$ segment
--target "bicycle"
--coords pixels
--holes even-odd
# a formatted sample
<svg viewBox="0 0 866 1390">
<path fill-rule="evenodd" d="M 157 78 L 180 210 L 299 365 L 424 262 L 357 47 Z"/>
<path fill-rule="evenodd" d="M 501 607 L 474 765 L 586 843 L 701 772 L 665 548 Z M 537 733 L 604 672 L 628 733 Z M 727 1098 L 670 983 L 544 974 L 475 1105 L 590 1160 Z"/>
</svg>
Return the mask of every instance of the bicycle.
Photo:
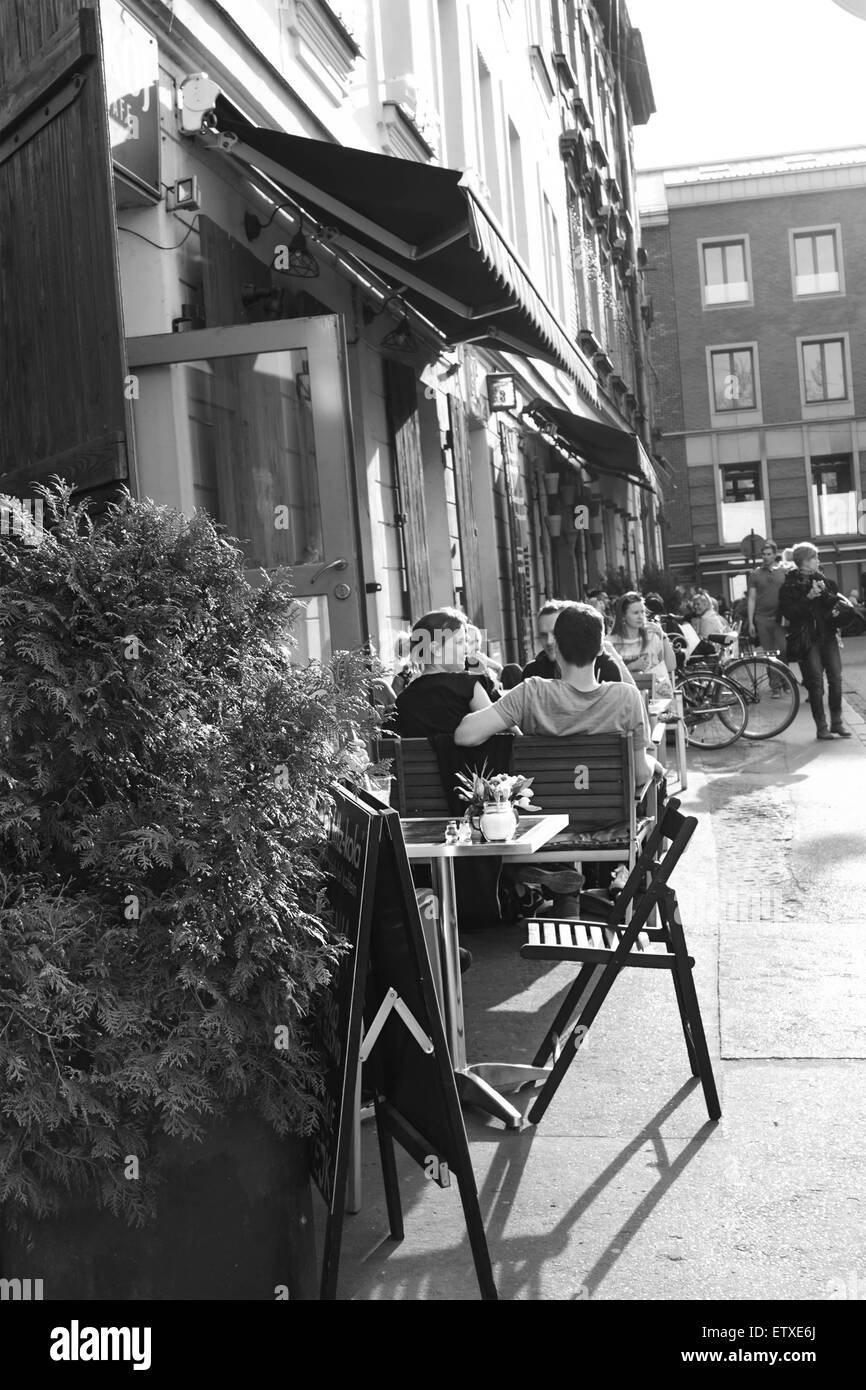
<svg viewBox="0 0 866 1390">
<path fill-rule="evenodd" d="M 689 745 L 706 749 L 719 749 L 729 746 L 745 733 L 748 717 L 745 700 L 736 685 L 724 675 L 714 671 L 689 669 L 685 667 L 675 675 L 675 691 L 681 696 L 686 738 Z"/>
<path fill-rule="evenodd" d="M 718 648 L 716 656 L 693 657 L 686 664 L 686 669 L 707 670 L 724 677 L 734 685 L 746 705 L 747 723 L 741 735 L 748 740 L 757 741 L 779 736 L 795 719 L 800 707 L 799 683 L 786 664 L 774 654 L 758 654 L 748 636 L 740 635 L 740 654 L 725 658 L 722 648 L 734 639 L 727 635 L 714 635 L 704 639 Z"/>
</svg>

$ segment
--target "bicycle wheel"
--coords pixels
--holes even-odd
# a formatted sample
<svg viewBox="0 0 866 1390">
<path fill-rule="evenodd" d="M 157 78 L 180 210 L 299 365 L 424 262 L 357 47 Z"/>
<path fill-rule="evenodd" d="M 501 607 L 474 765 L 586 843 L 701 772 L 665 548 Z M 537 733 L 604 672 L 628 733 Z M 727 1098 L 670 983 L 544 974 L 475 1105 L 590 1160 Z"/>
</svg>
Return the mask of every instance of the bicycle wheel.
<svg viewBox="0 0 866 1390">
<path fill-rule="evenodd" d="M 712 674 L 694 674 L 684 678 L 678 686 L 683 700 L 683 710 L 687 742 L 693 746 L 710 749 L 723 748 L 733 743 L 744 731 L 748 719 L 745 702 L 735 686 L 723 676 Z"/>
<path fill-rule="evenodd" d="M 800 696 L 798 682 L 785 664 L 765 656 L 738 657 L 725 665 L 724 674 L 736 684 L 747 707 L 747 724 L 743 734 L 744 738 L 754 740 L 768 739 L 777 736 L 790 726 L 799 710 Z"/>
</svg>

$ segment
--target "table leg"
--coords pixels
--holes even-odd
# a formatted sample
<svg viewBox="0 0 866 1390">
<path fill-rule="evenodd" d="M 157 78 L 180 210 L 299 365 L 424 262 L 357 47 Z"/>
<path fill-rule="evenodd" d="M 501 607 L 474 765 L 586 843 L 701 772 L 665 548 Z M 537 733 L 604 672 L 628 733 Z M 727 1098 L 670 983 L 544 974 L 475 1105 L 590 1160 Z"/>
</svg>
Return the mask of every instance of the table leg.
<svg viewBox="0 0 866 1390">
<path fill-rule="evenodd" d="M 444 961 L 444 1015 L 457 1088 L 462 1102 L 472 1105 L 501 1120 L 509 1128 L 518 1129 L 524 1126 L 524 1116 L 502 1096 L 497 1088 L 504 1090 L 516 1090 L 525 1085 L 543 1083 L 551 1068 L 506 1063 L 489 1063 L 467 1064 L 461 976 L 459 957 L 458 923 L 453 863 L 452 859 L 440 859 L 433 862 L 434 887 L 440 902 L 440 917 L 439 922 L 441 953 Z"/>
<path fill-rule="evenodd" d="M 440 902 L 439 932 L 444 966 L 444 1014 L 451 1058 L 455 1071 L 462 1071 L 466 1066 L 465 1030 L 459 952 L 456 899 L 453 859 L 438 859 L 432 863 L 434 887 Z"/>
</svg>

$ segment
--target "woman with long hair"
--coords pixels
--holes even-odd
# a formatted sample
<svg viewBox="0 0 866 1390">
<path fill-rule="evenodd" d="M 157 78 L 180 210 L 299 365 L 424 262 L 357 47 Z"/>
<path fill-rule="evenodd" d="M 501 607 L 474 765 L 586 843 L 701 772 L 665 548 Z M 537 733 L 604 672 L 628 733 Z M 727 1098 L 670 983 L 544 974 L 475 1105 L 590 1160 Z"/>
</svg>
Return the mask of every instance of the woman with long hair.
<svg viewBox="0 0 866 1390">
<path fill-rule="evenodd" d="M 820 567 L 818 550 L 810 541 L 793 546 L 792 557 L 794 567 L 787 574 L 779 592 L 779 615 L 789 621 L 786 660 L 799 662 L 819 740 L 831 740 L 835 734 L 842 738 L 852 737 L 842 721 L 842 663 L 834 611 L 837 606 L 839 590 L 834 581 L 826 577 Z M 824 704 L 824 680 L 826 674 L 830 721 L 829 728 Z"/>
<path fill-rule="evenodd" d="M 661 628 L 648 620 L 643 598 L 639 592 L 631 591 L 621 595 L 617 601 L 610 641 L 632 674 L 653 674 L 656 678 L 656 688 L 659 694 L 672 694 L 672 680 L 676 665 L 673 650 Z"/>
</svg>

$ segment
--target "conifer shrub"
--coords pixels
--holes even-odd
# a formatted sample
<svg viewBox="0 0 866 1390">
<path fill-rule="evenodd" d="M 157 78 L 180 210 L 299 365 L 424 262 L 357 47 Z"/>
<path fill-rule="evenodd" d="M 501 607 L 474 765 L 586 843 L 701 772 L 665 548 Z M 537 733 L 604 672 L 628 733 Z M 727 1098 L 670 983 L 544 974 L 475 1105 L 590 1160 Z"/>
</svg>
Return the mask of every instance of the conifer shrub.
<svg viewBox="0 0 866 1390">
<path fill-rule="evenodd" d="M 193 1141 L 233 1106 L 252 1109 L 280 1135 L 308 1135 L 316 1124 L 321 1081 L 306 1022 L 343 946 L 329 924 L 318 865 L 330 784 L 359 772 L 351 741 L 375 733 L 368 664 L 360 654 L 341 653 L 326 663 L 293 664 L 291 628 L 300 613 L 285 572 L 256 589 L 245 581 L 243 553 L 211 520 L 126 497 L 96 522 L 59 482 L 42 491 L 48 528 L 38 547 L 17 536 L 0 537 L 0 1208 L 12 1228 L 59 1210 L 70 1190 L 138 1225 L 154 1214 L 165 1135 Z"/>
</svg>

